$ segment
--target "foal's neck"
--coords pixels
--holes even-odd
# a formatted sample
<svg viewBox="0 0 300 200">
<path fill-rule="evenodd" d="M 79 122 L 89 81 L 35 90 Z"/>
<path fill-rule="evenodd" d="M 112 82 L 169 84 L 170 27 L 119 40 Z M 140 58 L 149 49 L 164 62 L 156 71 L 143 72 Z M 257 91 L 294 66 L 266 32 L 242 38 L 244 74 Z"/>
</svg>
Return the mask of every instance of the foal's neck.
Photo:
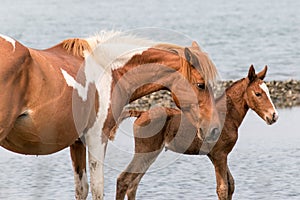
<svg viewBox="0 0 300 200">
<path fill-rule="evenodd" d="M 248 82 L 246 78 L 236 81 L 233 85 L 226 89 L 226 106 L 227 112 L 226 117 L 226 122 L 224 123 L 230 123 L 228 122 L 227 121 L 232 121 L 230 122 L 234 124 L 235 128 L 238 128 L 242 122 L 249 108 L 248 107 L 246 102 L 244 98 L 244 95 L 248 86 Z"/>
</svg>

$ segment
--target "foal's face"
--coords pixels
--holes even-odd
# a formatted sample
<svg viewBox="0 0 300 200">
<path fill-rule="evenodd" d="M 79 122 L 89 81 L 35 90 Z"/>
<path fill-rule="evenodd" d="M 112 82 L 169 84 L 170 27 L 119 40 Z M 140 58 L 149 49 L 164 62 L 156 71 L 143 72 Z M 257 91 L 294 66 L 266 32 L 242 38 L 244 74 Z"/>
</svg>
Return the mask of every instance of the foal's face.
<svg viewBox="0 0 300 200">
<path fill-rule="evenodd" d="M 262 72 L 256 75 L 256 78 L 251 82 L 250 80 L 250 83 L 246 91 L 246 96 L 245 94 L 246 101 L 249 107 L 257 113 L 266 123 L 270 125 L 276 122 L 278 118 L 278 113 L 274 106 L 272 101 L 270 97 L 269 91 L 267 86 L 262 79 L 264 78 L 266 71 L 266 67 L 264 71 L 264 75 Z"/>
</svg>

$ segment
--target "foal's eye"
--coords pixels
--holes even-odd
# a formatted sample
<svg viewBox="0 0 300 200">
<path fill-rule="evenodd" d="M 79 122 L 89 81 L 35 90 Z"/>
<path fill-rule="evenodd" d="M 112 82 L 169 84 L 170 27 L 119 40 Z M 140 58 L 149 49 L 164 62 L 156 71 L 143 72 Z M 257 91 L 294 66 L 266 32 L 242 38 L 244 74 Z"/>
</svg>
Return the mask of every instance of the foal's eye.
<svg viewBox="0 0 300 200">
<path fill-rule="evenodd" d="M 261 93 L 256 93 L 254 94 L 258 97 L 261 97 Z"/>
<path fill-rule="evenodd" d="M 200 89 L 204 90 L 205 88 L 205 84 L 203 83 L 197 83 L 197 87 Z"/>
</svg>

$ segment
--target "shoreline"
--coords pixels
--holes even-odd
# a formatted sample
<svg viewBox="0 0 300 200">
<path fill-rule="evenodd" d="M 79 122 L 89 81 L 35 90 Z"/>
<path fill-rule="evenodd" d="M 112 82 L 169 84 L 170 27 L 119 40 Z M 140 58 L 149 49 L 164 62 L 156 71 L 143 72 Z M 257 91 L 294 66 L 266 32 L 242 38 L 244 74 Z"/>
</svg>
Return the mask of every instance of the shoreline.
<svg viewBox="0 0 300 200">
<path fill-rule="evenodd" d="M 275 80 L 269 81 L 265 81 L 269 89 L 271 98 L 276 108 L 290 108 L 300 106 L 300 81 L 291 79 L 289 80 L 279 81 Z M 126 109 L 141 110 L 147 110 L 151 108 L 149 107 L 155 106 L 159 106 L 170 107 L 174 108 L 176 106 L 173 101 L 169 91 L 165 90 L 160 90 L 162 91 L 155 92 L 151 94 L 138 99 L 127 106 Z M 223 81 L 218 82 L 218 83 L 214 89 L 217 97 L 224 92 L 223 91 L 231 85 L 235 81 L 231 80 Z"/>
</svg>

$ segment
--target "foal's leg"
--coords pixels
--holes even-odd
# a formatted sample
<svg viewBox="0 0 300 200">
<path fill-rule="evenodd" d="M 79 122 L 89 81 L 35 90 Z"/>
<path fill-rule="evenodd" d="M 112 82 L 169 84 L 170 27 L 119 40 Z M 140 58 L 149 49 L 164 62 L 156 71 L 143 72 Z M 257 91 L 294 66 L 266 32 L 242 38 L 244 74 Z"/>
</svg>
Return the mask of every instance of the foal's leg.
<svg viewBox="0 0 300 200">
<path fill-rule="evenodd" d="M 135 200 L 137 190 L 139 183 L 144 175 L 146 173 L 143 173 L 139 174 L 129 186 L 126 193 L 128 200 Z"/>
<path fill-rule="evenodd" d="M 136 153 L 133 158 L 131 162 L 127 167 L 125 171 L 122 172 L 119 176 L 117 180 L 116 199 L 117 200 L 123 200 L 125 197 L 127 191 L 128 199 L 129 200 L 134 200 L 135 198 L 136 192 L 138 185 L 138 184 L 143 176 L 150 166 L 155 160 L 159 154 L 161 152 L 162 148 L 161 149 L 153 151 L 154 152 L 144 153 Z"/>
<path fill-rule="evenodd" d="M 221 200 L 227 200 L 228 198 L 228 187 L 227 168 L 227 155 L 218 155 L 214 157 L 211 157 L 209 156 L 213 163 L 215 168 L 215 172 L 217 184 L 217 189 L 218 199 Z"/>
<path fill-rule="evenodd" d="M 235 187 L 234 183 L 234 179 L 230 171 L 228 166 L 227 165 L 227 170 L 228 186 L 228 199 L 231 200 L 234 192 Z"/>
<path fill-rule="evenodd" d="M 83 200 L 87 198 L 88 192 L 88 186 L 86 170 L 86 149 L 84 145 L 81 141 L 80 139 L 79 139 L 75 141 L 75 143 L 70 146 L 70 151 L 73 167 L 74 174 L 75 188 L 75 196 L 77 200 Z"/>
<path fill-rule="evenodd" d="M 106 151 L 107 143 L 107 138 L 106 138 L 100 134 L 99 129 L 88 130 L 90 131 L 85 135 L 86 144 L 88 147 L 88 157 L 90 172 L 90 184 L 93 200 L 103 200 L 104 196 L 104 160 Z"/>
</svg>

